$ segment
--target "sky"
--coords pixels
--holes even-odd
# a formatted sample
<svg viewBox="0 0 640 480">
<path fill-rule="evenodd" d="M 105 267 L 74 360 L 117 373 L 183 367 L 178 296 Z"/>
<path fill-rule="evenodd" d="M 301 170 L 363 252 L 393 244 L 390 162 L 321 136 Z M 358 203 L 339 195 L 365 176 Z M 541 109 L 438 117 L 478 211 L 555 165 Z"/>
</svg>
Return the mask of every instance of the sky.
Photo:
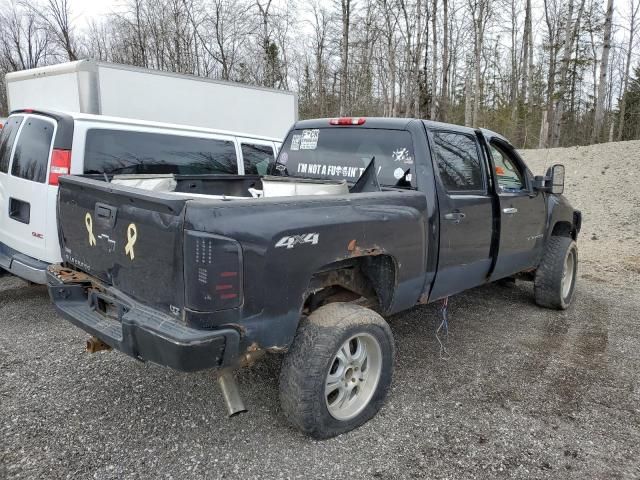
<svg viewBox="0 0 640 480">
<path fill-rule="evenodd" d="M 92 17 L 97 19 L 118 9 L 119 0 L 71 0 L 70 5 L 71 3 L 73 18 L 81 25 L 86 25 Z"/>
</svg>

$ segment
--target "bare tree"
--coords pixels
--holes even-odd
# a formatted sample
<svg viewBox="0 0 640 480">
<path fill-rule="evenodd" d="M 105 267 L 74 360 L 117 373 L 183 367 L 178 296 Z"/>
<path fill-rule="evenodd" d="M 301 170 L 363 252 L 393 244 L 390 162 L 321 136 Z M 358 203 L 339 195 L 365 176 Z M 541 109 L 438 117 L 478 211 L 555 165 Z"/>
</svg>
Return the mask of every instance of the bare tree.
<svg viewBox="0 0 640 480">
<path fill-rule="evenodd" d="M 352 0 L 341 0 L 342 39 L 341 40 L 341 58 L 340 81 L 340 92 L 339 113 L 342 117 L 347 114 L 348 108 L 347 104 L 348 100 L 349 75 L 348 71 L 349 59 L 349 34 L 351 14 L 351 6 Z"/>
<path fill-rule="evenodd" d="M 438 56 L 437 45 L 438 41 L 437 34 L 437 18 L 438 2 L 437 0 L 433 0 L 431 13 L 432 25 L 432 72 L 431 77 L 432 93 L 432 97 L 430 113 L 430 119 L 435 120 L 437 119 L 437 110 L 438 106 L 437 95 L 437 64 Z"/>
<path fill-rule="evenodd" d="M 449 75 L 450 64 L 449 55 L 449 30 L 448 32 L 449 19 L 448 6 L 449 0 L 442 0 L 443 8 L 443 41 L 442 58 L 441 62 L 442 68 L 440 102 L 440 106 L 438 118 L 443 121 L 446 121 L 448 105 Z M 435 26 L 432 30 L 436 31 Z"/>
<path fill-rule="evenodd" d="M 591 138 L 593 142 L 597 142 L 600 138 L 604 120 L 605 97 L 607 84 L 607 78 L 609 63 L 609 54 L 611 47 L 612 15 L 613 17 L 613 0 L 608 0 L 604 26 L 604 41 L 602 49 L 602 55 L 600 63 L 600 76 L 597 95 L 593 129 Z"/>
<path fill-rule="evenodd" d="M 628 90 L 630 66 L 632 61 L 632 54 L 635 41 L 635 37 L 637 26 L 637 20 L 640 7 L 640 1 L 634 0 L 629 0 L 629 25 L 628 34 L 629 36 L 626 51 L 626 55 L 623 78 L 623 85 L 621 94 L 621 98 L 619 120 L 617 139 L 620 142 L 623 138 L 623 134 L 625 125 L 626 105 L 627 101 L 626 94 Z"/>
<path fill-rule="evenodd" d="M 25 2 L 25 5 L 29 7 L 32 11 L 40 16 L 40 18 L 50 31 L 55 41 L 65 53 L 67 60 L 74 61 L 78 59 L 76 44 L 71 23 L 71 9 L 68 0 L 47 0 L 43 9 L 39 4 L 31 2 Z"/>
<path fill-rule="evenodd" d="M 555 147 L 559 145 L 561 129 L 565 105 L 565 98 L 567 87 L 567 80 L 569 68 L 575 37 L 579 28 L 585 3 L 585 0 L 580 0 L 580 4 L 577 15 L 574 22 L 573 16 L 574 8 L 574 0 L 570 0 L 563 45 L 563 56 L 560 68 L 560 92 L 558 92 L 554 107 L 554 112 L 552 121 L 550 134 L 551 140 L 551 146 Z"/>
<path fill-rule="evenodd" d="M 474 86 L 473 101 L 472 124 L 475 126 L 480 126 L 480 111 L 482 92 L 482 60 L 484 44 L 484 36 L 486 25 L 486 21 L 490 11 L 490 0 L 468 0 L 473 22 L 474 44 Z"/>
</svg>

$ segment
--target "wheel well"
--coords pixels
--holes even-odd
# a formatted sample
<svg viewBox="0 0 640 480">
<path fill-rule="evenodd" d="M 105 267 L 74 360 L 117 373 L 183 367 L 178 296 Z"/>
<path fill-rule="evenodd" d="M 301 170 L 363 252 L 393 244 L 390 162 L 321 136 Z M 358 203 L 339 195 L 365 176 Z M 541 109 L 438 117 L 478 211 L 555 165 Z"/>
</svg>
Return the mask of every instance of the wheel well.
<svg viewBox="0 0 640 480">
<path fill-rule="evenodd" d="M 378 308 L 384 312 L 390 307 L 396 283 L 396 263 L 392 256 L 386 255 L 376 255 L 348 259 L 326 265 L 314 274 L 304 295 L 304 305 L 303 310 L 309 313 L 323 305 L 335 302 L 351 302 L 363 299 L 367 305 Z"/>
<path fill-rule="evenodd" d="M 552 236 L 556 236 L 567 237 L 571 238 L 575 240 L 576 236 L 576 231 L 571 223 L 567 221 L 558 221 L 554 226 L 552 232 Z"/>
</svg>

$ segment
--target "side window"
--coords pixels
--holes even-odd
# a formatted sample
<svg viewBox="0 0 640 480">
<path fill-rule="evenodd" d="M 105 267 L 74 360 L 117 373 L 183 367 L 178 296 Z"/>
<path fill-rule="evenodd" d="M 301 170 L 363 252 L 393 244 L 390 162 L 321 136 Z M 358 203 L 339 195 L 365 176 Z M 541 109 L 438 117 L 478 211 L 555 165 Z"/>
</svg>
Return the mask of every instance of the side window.
<svg viewBox="0 0 640 480">
<path fill-rule="evenodd" d="M 234 141 L 155 133 L 118 130 L 92 129 L 87 132 L 85 152 L 84 174 L 180 174 L 184 175 L 203 174 L 238 174 L 237 157 Z"/>
<path fill-rule="evenodd" d="M 245 174 L 250 175 L 266 175 L 269 164 L 273 162 L 275 156 L 274 151 L 272 146 L 242 143 L 241 148 L 245 170 Z"/>
<path fill-rule="evenodd" d="M 484 191 L 485 187 L 483 179 L 481 162 L 475 138 L 466 134 L 447 132 L 434 132 L 435 148 L 435 154 L 441 180 L 448 192 Z"/>
<path fill-rule="evenodd" d="M 12 150 L 16 135 L 23 120 L 23 116 L 11 116 L 6 122 L 0 133 L 0 172 L 4 173 L 8 173 Z"/>
<path fill-rule="evenodd" d="M 499 188 L 501 192 L 518 192 L 526 188 L 526 186 L 523 177 L 516 164 L 502 149 L 492 144 L 490 147 L 493 160 Z"/>
<path fill-rule="evenodd" d="M 20 133 L 16 146 L 11 171 L 13 176 L 40 183 L 45 183 L 53 134 L 54 125 L 49 121 L 35 117 L 28 117 L 25 121 Z"/>
</svg>

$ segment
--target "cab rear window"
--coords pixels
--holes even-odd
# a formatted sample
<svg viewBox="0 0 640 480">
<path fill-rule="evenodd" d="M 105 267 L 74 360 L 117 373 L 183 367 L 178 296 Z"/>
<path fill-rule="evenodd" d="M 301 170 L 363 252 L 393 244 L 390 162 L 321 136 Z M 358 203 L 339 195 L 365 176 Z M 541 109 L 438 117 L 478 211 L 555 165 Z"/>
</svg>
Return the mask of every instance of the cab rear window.
<svg viewBox="0 0 640 480">
<path fill-rule="evenodd" d="M 45 183 L 47 177 L 47 173 L 52 140 L 53 136 L 54 124 L 50 121 L 34 117 L 27 117 L 19 135 L 16 145 L 11 168 L 11 175 L 23 179 L 40 183 Z"/>
<path fill-rule="evenodd" d="M 89 174 L 215 174 L 238 174 L 237 159 L 234 141 L 134 131 L 99 129 L 92 129 L 87 132 L 86 140 L 84 173 Z"/>
<path fill-rule="evenodd" d="M 407 131 L 397 130 L 354 128 L 342 128 L 301 129 L 290 132 L 276 161 L 269 173 L 275 175 L 318 179 L 345 180 L 354 184 L 374 158 L 379 183 L 384 186 L 408 188 L 416 186 L 414 171 L 414 152 L 411 134 Z"/>
<path fill-rule="evenodd" d="M 14 141 L 20 126 L 23 120 L 23 116 L 11 116 L 6 122 L 0 132 L 0 172 L 4 173 L 8 173 Z"/>
</svg>

